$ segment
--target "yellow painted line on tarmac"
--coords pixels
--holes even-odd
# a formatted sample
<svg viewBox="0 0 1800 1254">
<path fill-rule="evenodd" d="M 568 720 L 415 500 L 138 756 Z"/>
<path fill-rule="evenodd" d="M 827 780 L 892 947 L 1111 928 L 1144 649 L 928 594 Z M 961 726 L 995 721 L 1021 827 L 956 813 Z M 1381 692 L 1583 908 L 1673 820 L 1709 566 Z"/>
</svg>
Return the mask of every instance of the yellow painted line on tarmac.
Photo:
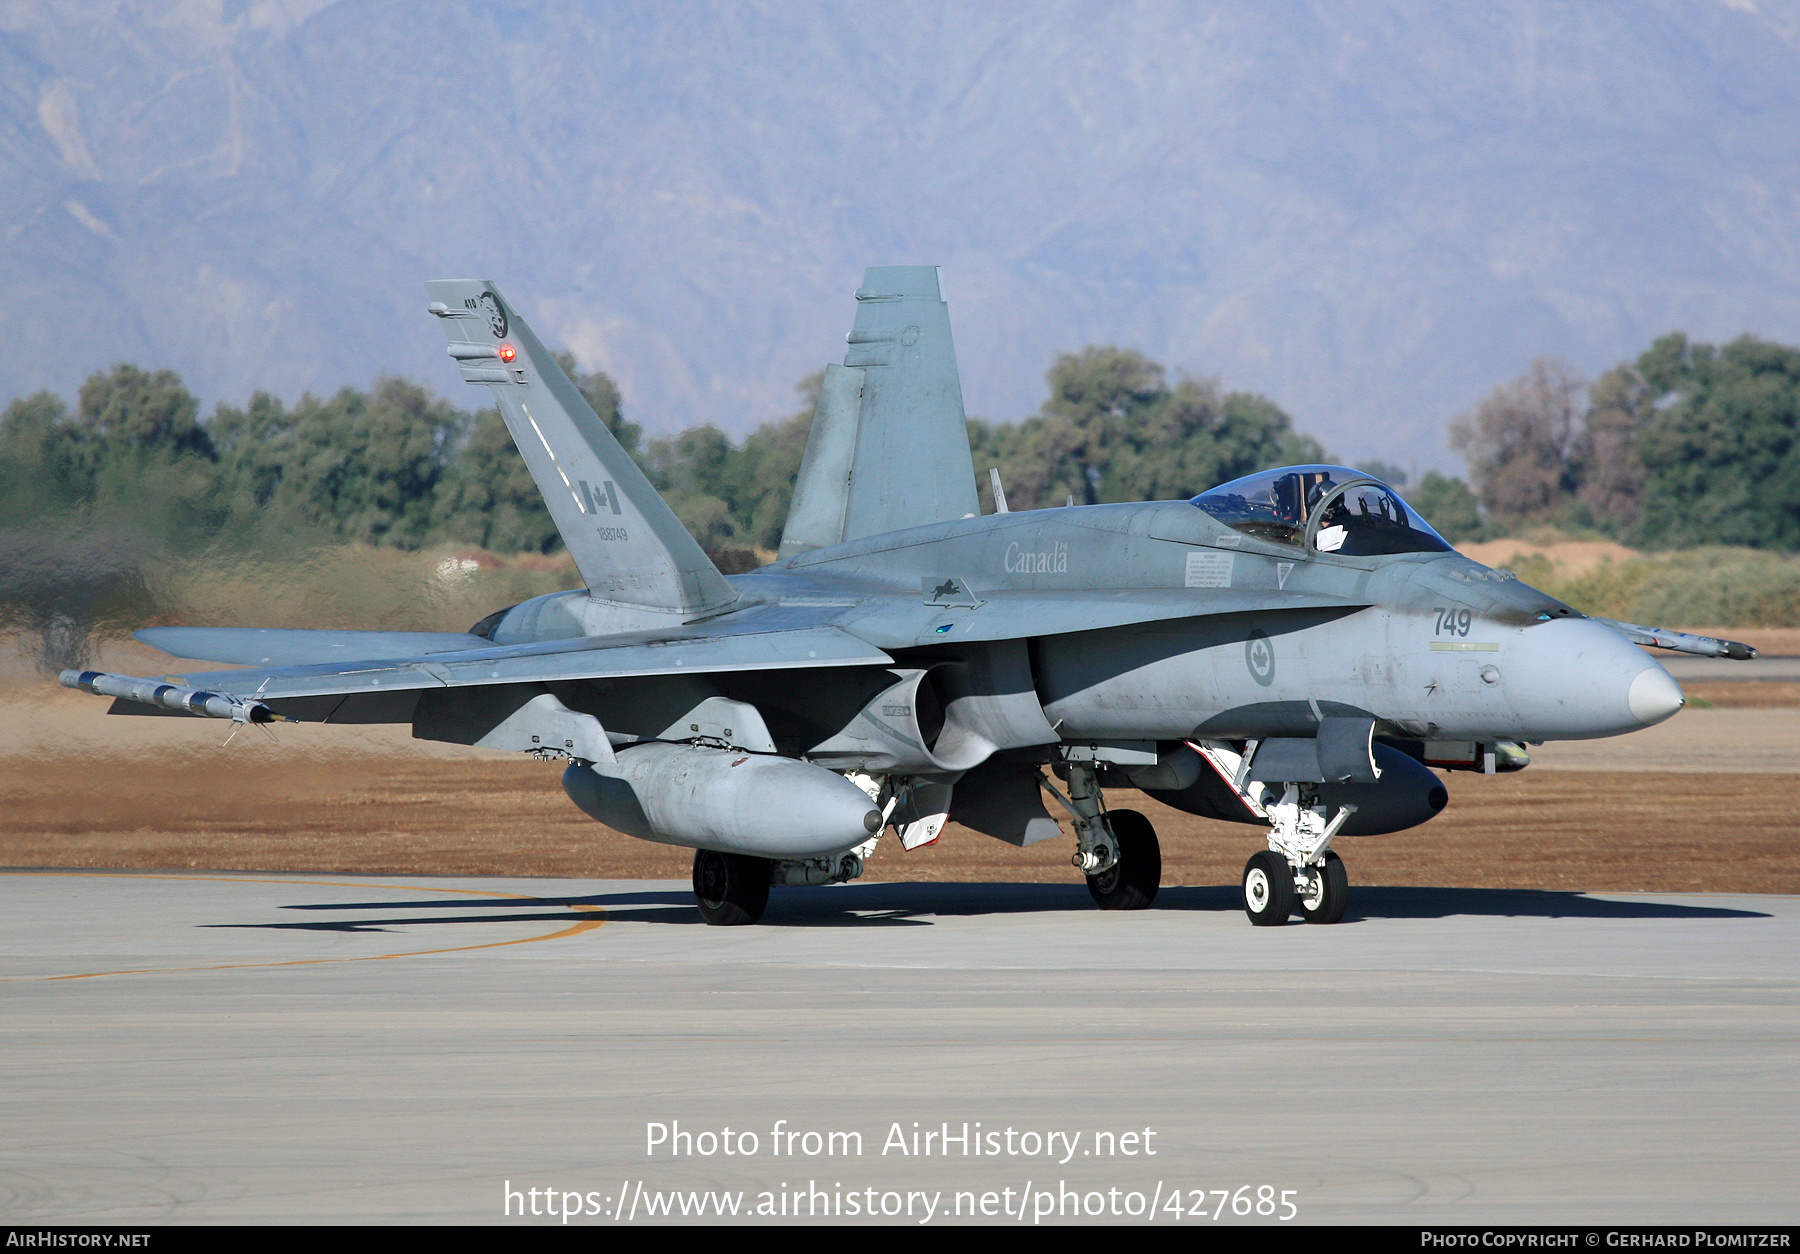
<svg viewBox="0 0 1800 1254">
<path fill-rule="evenodd" d="M 76 980 L 121 975 L 158 974 L 378 961 L 462 952 L 542 942 L 569 937 L 601 927 L 606 923 L 604 907 L 587 904 L 559 902 L 522 894 L 445 887 L 436 885 L 422 886 L 228 876 L 205 876 L 21 870 L 0 871 L 0 875 L 43 877 L 151 879 L 188 881 L 316 886 L 471 895 L 552 904 L 566 904 L 576 911 L 595 913 L 603 917 L 583 921 L 561 930 L 544 935 L 471 945 L 350 957 L 303 959 L 166 968 L 147 968 L 42 976 L 0 977 L 0 983 Z"/>
</svg>

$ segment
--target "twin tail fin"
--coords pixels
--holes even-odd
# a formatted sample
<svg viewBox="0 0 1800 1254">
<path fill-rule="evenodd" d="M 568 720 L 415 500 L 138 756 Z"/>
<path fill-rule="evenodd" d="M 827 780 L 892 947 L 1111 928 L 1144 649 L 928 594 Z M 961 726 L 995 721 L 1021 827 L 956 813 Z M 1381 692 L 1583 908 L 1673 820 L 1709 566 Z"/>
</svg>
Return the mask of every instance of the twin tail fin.
<svg viewBox="0 0 1800 1254">
<path fill-rule="evenodd" d="M 490 281 L 440 280 L 427 283 L 431 310 L 448 334 L 448 350 L 467 382 L 489 386 L 501 414 L 593 599 L 632 611 L 690 619 L 718 612 L 735 601 L 737 595 L 525 322 Z"/>
<path fill-rule="evenodd" d="M 828 365 L 780 549 L 782 558 L 872 535 L 971 516 L 979 511 L 960 384 L 947 307 L 942 299 L 937 266 L 870 267 L 856 296 L 857 308 L 844 365 Z"/>
</svg>

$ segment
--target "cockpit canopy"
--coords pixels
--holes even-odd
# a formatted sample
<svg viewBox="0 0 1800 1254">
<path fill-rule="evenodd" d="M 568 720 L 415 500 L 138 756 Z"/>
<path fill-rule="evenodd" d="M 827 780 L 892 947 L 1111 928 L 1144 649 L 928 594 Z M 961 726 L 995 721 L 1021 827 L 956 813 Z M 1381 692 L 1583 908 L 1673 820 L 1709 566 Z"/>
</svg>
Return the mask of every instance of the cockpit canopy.
<svg viewBox="0 0 1800 1254">
<path fill-rule="evenodd" d="M 1266 471 L 1223 484 L 1191 499 L 1192 503 L 1226 525 L 1259 539 L 1349 556 L 1371 556 L 1402 553 L 1450 551 L 1451 546 L 1389 488 L 1374 477 L 1344 466 L 1304 465 Z"/>
</svg>

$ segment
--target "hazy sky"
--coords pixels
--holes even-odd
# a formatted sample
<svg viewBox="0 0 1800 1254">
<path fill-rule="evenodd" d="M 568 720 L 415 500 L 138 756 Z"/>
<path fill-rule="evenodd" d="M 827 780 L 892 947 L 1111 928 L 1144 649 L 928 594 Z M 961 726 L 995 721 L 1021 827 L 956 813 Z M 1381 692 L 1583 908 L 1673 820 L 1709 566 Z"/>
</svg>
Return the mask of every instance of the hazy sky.
<svg viewBox="0 0 1800 1254">
<path fill-rule="evenodd" d="M 70 395 L 86 373 L 121 359 L 177 369 L 208 400 L 366 384 L 380 371 L 414 375 L 470 406 L 423 308 L 424 278 L 473 274 L 498 281 L 547 339 L 616 374 L 631 417 L 655 432 L 708 421 L 736 432 L 794 410 L 793 382 L 843 352 L 853 290 L 867 264 L 941 264 L 971 414 L 1012 420 L 1036 410 L 1053 355 L 1096 341 L 1134 345 L 1172 367 L 1271 395 L 1340 456 L 1445 465 L 1443 423 L 1543 353 L 1596 373 L 1668 330 L 1800 340 L 1800 8 L 1741 0 L 1435 3 L 664 4 L 263 2 L 135 4 L 0 3 L 0 275 L 12 300 L 13 351 L 0 358 L 0 398 L 48 386 Z"/>
</svg>

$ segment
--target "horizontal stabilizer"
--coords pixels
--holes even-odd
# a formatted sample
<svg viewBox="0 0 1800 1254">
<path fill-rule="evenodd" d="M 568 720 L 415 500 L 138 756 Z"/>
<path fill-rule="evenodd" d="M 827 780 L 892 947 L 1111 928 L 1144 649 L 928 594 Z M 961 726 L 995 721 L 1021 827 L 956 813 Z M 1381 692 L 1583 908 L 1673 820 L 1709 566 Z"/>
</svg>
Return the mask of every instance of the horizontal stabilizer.
<svg viewBox="0 0 1800 1254">
<path fill-rule="evenodd" d="M 366 659 L 390 659 L 493 647 L 486 638 L 463 633 L 350 631 L 284 629 L 184 627 L 147 628 L 133 634 L 137 640 L 179 658 L 251 666 L 292 666 L 351 662 Z"/>
<path fill-rule="evenodd" d="M 575 563 L 594 599 L 639 611 L 688 619 L 724 609 L 737 599 L 733 590 L 530 328 L 490 282 L 471 280 L 429 281 L 430 306 L 449 338 L 448 350 L 466 381 L 487 385 Z"/>
</svg>

